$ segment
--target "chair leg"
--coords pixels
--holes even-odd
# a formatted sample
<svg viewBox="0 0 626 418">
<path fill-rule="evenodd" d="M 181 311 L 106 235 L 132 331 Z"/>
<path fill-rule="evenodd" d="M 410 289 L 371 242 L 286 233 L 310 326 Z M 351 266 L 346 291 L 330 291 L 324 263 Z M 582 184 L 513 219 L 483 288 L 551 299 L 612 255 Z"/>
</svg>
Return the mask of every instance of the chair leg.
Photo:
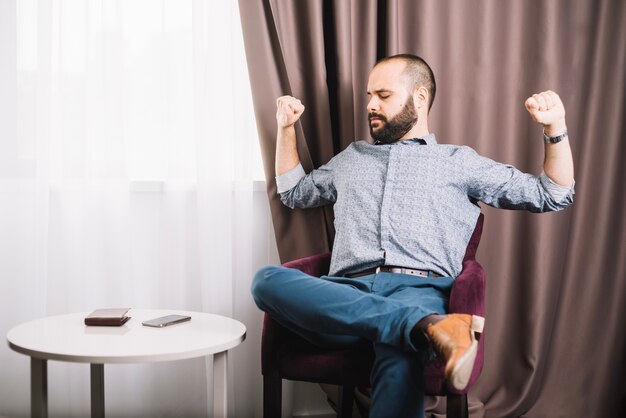
<svg viewBox="0 0 626 418">
<path fill-rule="evenodd" d="M 277 376 L 267 376 L 263 375 L 263 418 L 281 418 L 282 396 L 282 379 Z"/>
<path fill-rule="evenodd" d="M 355 404 L 358 410 L 359 414 L 361 418 L 369 418 L 369 410 L 371 403 L 371 393 L 369 393 L 368 389 L 359 387 L 359 388 L 355 390 Z M 369 399 L 370 403 L 366 403 Z"/>
<path fill-rule="evenodd" d="M 354 386 L 340 386 L 338 396 L 338 403 L 337 407 L 338 409 L 337 418 L 351 418 L 352 414 L 354 399 Z"/>
<path fill-rule="evenodd" d="M 447 395 L 447 418 L 469 418 L 467 394 L 461 395 Z"/>
</svg>

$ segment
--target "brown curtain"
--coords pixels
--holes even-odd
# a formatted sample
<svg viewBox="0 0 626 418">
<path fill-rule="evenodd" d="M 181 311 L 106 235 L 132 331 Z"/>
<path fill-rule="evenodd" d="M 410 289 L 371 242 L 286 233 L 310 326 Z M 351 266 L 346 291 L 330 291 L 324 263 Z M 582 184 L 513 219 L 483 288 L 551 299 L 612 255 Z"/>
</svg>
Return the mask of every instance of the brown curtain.
<svg viewBox="0 0 626 418">
<path fill-rule="evenodd" d="M 573 206 L 562 213 L 538 215 L 496 210 L 483 206 L 487 222 L 478 256 L 486 269 L 488 282 L 485 369 L 470 397 L 473 416 L 510 417 L 618 417 L 626 415 L 626 262 L 625 181 L 626 134 L 626 2 L 619 0 L 471 1 L 357 0 L 239 0 L 256 113 L 279 252 L 283 261 L 330 249 L 333 236 L 331 208 L 292 211 L 283 207 L 276 195 L 274 179 L 275 98 L 287 93 L 301 98 L 307 109 L 298 128 L 298 147 L 306 171 L 321 165 L 354 140 L 368 138 L 365 95 L 368 73 L 377 58 L 405 51 L 424 57 L 433 68 L 439 88 L 429 122 L 440 143 L 467 144 L 484 155 L 536 174 L 541 171 L 543 151 L 540 127 L 532 123 L 522 104 L 528 94 L 548 89 L 556 90 L 564 101 L 576 166 L 576 194 Z"/>
</svg>

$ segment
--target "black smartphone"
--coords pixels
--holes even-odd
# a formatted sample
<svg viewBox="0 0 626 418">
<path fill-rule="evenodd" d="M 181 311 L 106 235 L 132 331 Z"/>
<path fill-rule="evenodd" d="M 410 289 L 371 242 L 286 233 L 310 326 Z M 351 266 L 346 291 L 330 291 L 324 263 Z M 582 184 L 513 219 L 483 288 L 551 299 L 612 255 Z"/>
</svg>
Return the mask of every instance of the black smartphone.
<svg viewBox="0 0 626 418">
<path fill-rule="evenodd" d="M 192 318 L 190 316 L 178 315 L 168 315 L 165 316 L 148 320 L 142 322 L 143 326 L 158 327 L 163 327 L 187 321 L 188 321 Z"/>
</svg>

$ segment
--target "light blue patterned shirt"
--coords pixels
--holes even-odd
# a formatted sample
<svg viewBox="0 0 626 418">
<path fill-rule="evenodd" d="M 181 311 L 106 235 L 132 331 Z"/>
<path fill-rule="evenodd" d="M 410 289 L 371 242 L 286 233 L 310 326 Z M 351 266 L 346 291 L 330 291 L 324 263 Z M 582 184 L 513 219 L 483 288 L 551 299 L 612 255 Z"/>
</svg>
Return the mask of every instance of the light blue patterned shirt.
<svg viewBox="0 0 626 418">
<path fill-rule="evenodd" d="M 438 144 L 433 133 L 421 139 L 402 141 L 387 145 L 374 145 L 364 141 L 354 142 L 324 165 L 306 174 L 300 165 L 276 178 L 278 191 L 283 203 L 291 208 L 308 208 L 333 203 L 336 232 L 329 275 L 339 276 L 383 265 L 399 266 L 432 271 L 442 275 L 456 277 L 460 273 L 462 260 L 480 211 L 477 200 L 497 208 L 528 210 L 532 212 L 558 211 L 572 204 L 574 189 L 557 185 L 543 173 L 537 177 L 520 171 L 510 165 L 499 163 L 481 156 L 468 146 Z"/>
</svg>

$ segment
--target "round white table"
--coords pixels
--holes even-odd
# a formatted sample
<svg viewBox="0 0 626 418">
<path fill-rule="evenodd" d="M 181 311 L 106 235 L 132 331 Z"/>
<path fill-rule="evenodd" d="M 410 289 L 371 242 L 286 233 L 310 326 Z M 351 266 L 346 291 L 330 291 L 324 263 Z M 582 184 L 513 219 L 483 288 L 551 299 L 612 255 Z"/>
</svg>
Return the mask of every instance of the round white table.
<svg viewBox="0 0 626 418">
<path fill-rule="evenodd" d="M 31 416 L 36 417 L 47 417 L 47 360 L 91 363 L 91 417 L 104 417 L 104 363 L 133 363 L 171 361 L 213 355 L 213 418 L 227 417 L 227 351 L 245 340 L 246 328 L 242 323 L 227 317 L 207 313 L 183 311 L 131 309 L 127 315 L 132 318 L 121 327 L 85 326 L 84 319 L 90 312 L 52 316 L 25 323 L 12 328 L 7 335 L 8 344 L 13 350 L 31 356 Z M 191 315 L 190 321 L 161 328 L 143 326 L 142 321 L 172 314 Z"/>
</svg>

